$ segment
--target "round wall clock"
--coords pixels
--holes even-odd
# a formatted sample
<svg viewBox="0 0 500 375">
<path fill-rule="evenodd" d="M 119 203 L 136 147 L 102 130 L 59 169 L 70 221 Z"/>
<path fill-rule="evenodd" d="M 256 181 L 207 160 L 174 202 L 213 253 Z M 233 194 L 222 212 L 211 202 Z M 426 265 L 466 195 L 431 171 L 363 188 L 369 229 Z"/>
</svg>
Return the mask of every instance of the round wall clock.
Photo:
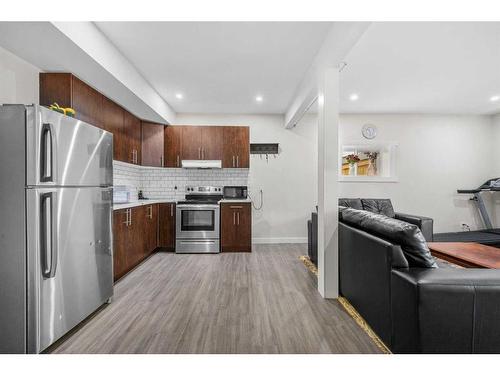
<svg viewBox="0 0 500 375">
<path fill-rule="evenodd" d="M 369 124 L 367 124 L 363 126 L 362 131 L 362 135 L 367 139 L 373 139 L 376 137 L 377 133 L 377 129 L 375 125 Z"/>
</svg>

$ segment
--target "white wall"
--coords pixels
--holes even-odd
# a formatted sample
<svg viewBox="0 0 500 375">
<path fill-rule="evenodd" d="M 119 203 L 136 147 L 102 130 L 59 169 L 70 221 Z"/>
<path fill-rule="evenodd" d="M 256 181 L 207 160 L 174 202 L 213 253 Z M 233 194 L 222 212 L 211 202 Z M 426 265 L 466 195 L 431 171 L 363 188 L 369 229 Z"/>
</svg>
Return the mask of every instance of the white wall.
<svg viewBox="0 0 500 375">
<path fill-rule="evenodd" d="M 500 114 L 498 114 L 492 118 L 493 136 L 492 138 L 493 142 L 492 159 L 495 161 L 492 165 L 493 169 L 491 173 L 491 178 L 500 177 L 500 154 L 498 151 L 500 148 Z M 493 193 L 492 196 L 492 207 L 493 215 L 492 213 L 493 226 L 497 228 L 500 227 L 500 193 Z"/>
<path fill-rule="evenodd" d="M 9 104 L 37 104 L 39 101 L 39 80 L 38 75 L 41 70 L 23 60 L 6 50 L 0 47 L 0 104 L 8 103 Z"/>
<path fill-rule="evenodd" d="M 423 215 L 433 217 L 435 221 L 435 231 L 440 232 L 461 230 L 461 223 L 466 223 L 474 229 L 482 225 L 475 207 L 466 195 L 457 195 L 456 188 L 475 188 L 492 176 L 491 156 L 499 157 L 492 141 L 492 118 L 487 116 L 412 115 L 341 115 L 339 142 L 362 141 L 361 130 L 363 125 L 369 123 L 377 126 L 378 132 L 375 142 L 398 142 L 399 146 L 397 158 L 399 183 L 358 183 L 344 182 L 340 183 L 340 196 L 357 197 L 391 198 L 396 211 Z"/>
<path fill-rule="evenodd" d="M 307 122 L 314 121 L 315 116 L 303 119 L 304 123 L 291 130 L 285 130 L 283 116 L 275 115 L 221 115 L 177 114 L 177 124 L 194 125 L 246 125 L 250 127 L 250 142 L 257 142 L 280 143 L 280 154 L 276 159 L 270 156 L 269 161 L 252 154 L 250 161 L 249 189 L 256 206 L 260 205 L 259 190 L 262 189 L 264 194 L 264 204 L 261 210 L 253 210 L 253 234 L 254 242 L 266 243 L 275 242 L 306 242 L 307 234 L 306 222 L 316 204 L 316 173 L 317 126 L 308 126 Z"/>
</svg>

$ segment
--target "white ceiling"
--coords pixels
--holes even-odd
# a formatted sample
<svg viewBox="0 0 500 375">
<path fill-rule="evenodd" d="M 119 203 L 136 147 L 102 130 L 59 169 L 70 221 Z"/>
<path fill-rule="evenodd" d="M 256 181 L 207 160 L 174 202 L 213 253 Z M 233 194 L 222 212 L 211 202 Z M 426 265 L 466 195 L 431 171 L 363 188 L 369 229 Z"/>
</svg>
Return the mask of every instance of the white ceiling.
<svg viewBox="0 0 500 375">
<path fill-rule="evenodd" d="M 97 26 L 173 108 L 176 112 L 229 113 L 285 113 L 300 82 L 322 44 L 332 24 L 324 22 L 241 22 L 235 23 L 209 22 L 96 22 Z M 256 95 L 261 95 L 264 100 L 258 104 L 255 100 Z M 182 93 L 185 97 L 181 100 L 176 98 L 175 93 Z"/>
<path fill-rule="evenodd" d="M 347 113 L 419 113 L 490 114 L 500 112 L 500 100 L 494 103 L 489 101 L 490 96 L 500 95 L 500 22 L 484 23 L 415 23 L 391 23 L 373 23 L 346 57 L 347 67 L 341 72 L 341 111 Z M 359 93 L 359 101 L 351 102 L 348 98 L 351 93 Z"/>
</svg>

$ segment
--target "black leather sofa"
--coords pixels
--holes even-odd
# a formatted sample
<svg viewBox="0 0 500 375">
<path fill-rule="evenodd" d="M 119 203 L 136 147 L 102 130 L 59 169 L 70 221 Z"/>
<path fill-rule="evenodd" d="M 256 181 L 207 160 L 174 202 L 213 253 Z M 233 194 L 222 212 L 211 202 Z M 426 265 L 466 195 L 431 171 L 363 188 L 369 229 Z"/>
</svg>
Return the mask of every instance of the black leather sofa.
<svg viewBox="0 0 500 375">
<path fill-rule="evenodd" d="M 395 353 L 500 353 L 500 270 L 437 268 L 431 259 L 425 240 L 417 226 L 380 214 L 353 209 L 341 208 L 339 214 L 339 247 L 340 293 L 346 297 L 390 349 Z"/>
</svg>

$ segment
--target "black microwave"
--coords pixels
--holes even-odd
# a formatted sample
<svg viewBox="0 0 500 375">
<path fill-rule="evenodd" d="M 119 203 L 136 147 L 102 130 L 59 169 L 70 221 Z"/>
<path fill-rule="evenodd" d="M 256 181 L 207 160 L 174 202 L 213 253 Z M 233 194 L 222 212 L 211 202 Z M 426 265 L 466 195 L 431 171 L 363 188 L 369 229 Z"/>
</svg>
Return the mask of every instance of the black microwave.
<svg viewBox="0 0 500 375">
<path fill-rule="evenodd" d="M 247 194 L 248 190 L 247 186 L 224 186 L 223 193 L 224 200 L 225 199 L 247 199 Z"/>
</svg>

